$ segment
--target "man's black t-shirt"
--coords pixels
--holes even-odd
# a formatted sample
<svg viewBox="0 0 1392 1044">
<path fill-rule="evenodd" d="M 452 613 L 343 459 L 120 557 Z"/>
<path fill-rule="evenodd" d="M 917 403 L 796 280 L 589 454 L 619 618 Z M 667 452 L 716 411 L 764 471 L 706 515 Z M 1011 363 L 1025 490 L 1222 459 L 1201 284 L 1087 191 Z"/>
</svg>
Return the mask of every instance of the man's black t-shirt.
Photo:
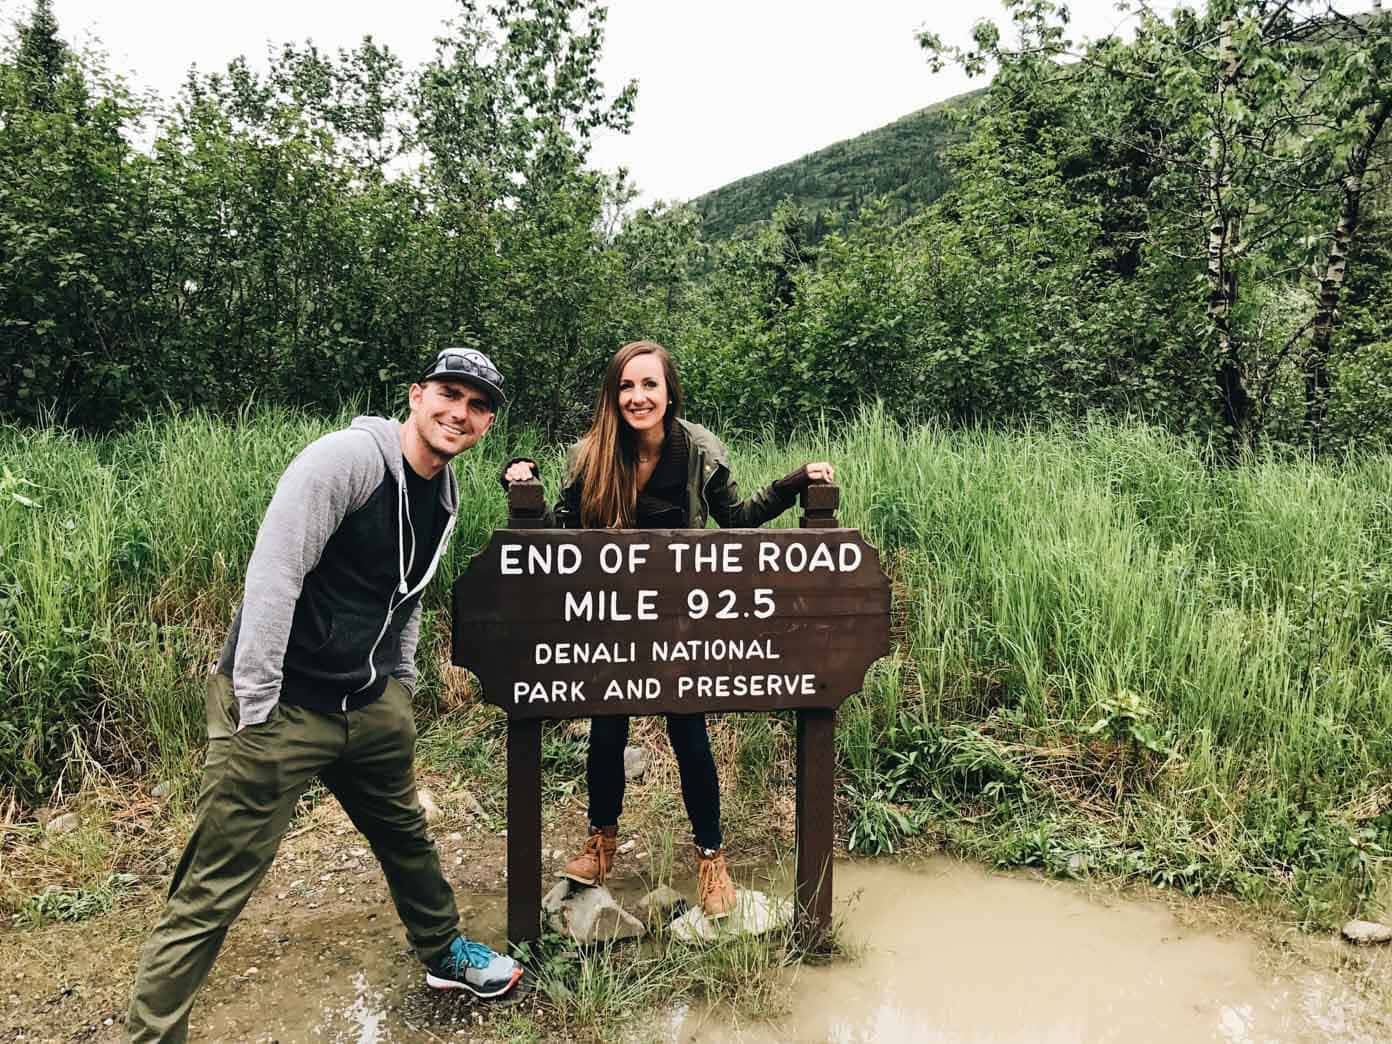
<svg viewBox="0 0 1392 1044">
<path fill-rule="evenodd" d="M 425 479 L 415 473 L 407 460 L 403 457 L 403 465 L 406 481 L 407 503 L 411 528 L 414 532 L 416 553 L 410 564 L 407 577 L 408 589 L 414 589 L 426 572 L 443 523 L 443 510 L 440 500 L 443 470 L 432 479 Z M 408 535 L 406 542 L 406 553 L 410 554 L 411 543 Z"/>
</svg>

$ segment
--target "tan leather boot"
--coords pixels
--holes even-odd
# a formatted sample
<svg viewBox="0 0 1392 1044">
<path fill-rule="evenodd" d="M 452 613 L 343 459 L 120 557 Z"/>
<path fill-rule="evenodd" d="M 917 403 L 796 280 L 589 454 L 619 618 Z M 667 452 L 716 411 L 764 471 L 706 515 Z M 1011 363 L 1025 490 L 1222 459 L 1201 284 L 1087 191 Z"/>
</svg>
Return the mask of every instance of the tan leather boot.
<svg viewBox="0 0 1392 1044">
<path fill-rule="evenodd" d="M 602 885 L 615 859 L 617 844 L 617 825 L 601 828 L 591 826 L 589 835 L 581 851 L 565 865 L 558 875 L 584 885 Z"/>
<path fill-rule="evenodd" d="M 736 891 L 727 869 L 723 849 L 706 850 L 697 845 L 696 850 L 698 869 L 698 899 L 707 918 L 718 919 L 726 917 L 733 909 L 736 903 Z"/>
</svg>

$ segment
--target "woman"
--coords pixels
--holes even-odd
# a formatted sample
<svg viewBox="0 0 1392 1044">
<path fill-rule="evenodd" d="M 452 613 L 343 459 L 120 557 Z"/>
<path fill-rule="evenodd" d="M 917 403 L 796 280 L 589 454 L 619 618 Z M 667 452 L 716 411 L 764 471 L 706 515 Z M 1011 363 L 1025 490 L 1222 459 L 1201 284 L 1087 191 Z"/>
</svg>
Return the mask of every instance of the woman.
<svg viewBox="0 0 1392 1044">
<path fill-rule="evenodd" d="M 621 347 L 610 362 L 596 401 L 592 425 L 570 452 L 565 485 L 552 524 L 572 528 L 705 528 L 709 516 L 723 527 L 757 527 L 792 507 L 799 492 L 813 481 L 833 481 L 833 468 L 826 462 L 811 463 L 742 501 L 730 472 L 726 448 L 709 430 L 680 418 L 681 389 L 672 360 L 661 344 L 640 340 Z M 717 770 L 711 753 L 704 714 L 666 716 L 669 737 L 678 763 L 684 803 L 692 825 L 698 865 L 698 897 L 708 918 L 726 917 L 735 904 L 735 893 L 722 848 Z M 584 885 L 602 884 L 614 862 L 625 781 L 623 755 L 630 727 L 627 716 L 592 718 L 587 765 L 590 828 L 584 848 L 563 867 L 562 875 Z M 517 459 L 505 467 L 503 484 L 536 477 L 536 463 Z"/>
</svg>

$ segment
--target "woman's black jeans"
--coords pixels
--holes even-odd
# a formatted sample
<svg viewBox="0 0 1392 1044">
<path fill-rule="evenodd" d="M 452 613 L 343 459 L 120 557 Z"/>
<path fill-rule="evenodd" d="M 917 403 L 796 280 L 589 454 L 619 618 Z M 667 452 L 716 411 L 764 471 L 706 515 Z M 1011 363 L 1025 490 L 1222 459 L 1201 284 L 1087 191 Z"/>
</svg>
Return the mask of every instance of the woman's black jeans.
<svg viewBox="0 0 1392 1044">
<path fill-rule="evenodd" d="M 708 850 L 721 847 L 719 793 L 718 778 L 703 714 L 670 715 L 666 717 L 669 737 L 679 768 L 683 800 L 692 825 L 695 843 Z M 623 756 L 629 733 L 629 718 L 625 716 L 592 718 L 587 761 L 587 779 L 589 795 L 589 820 L 594 827 L 616 825 L 621 812 L 625 783 Z"/>
</svg>

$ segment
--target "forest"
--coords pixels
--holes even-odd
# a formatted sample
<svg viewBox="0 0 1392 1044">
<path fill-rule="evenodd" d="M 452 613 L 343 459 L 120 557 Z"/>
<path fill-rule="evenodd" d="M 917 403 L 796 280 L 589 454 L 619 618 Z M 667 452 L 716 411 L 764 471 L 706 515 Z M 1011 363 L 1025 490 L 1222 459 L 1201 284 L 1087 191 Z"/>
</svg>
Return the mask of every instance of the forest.
<svg viewBox="0 0 1392 1044">
<path fill-rule="evenodd" d="M 431 351 L 446 344 L 482 345 L 520 381 L 513 415 L 555 438 L 576 434 L 601 365 L 618 342 L 646 335 L 678 350 L 694 412 L 744 430 L 795 425 L 881 400 L 896 419 L 1007 426 L 1102 415 L 1136 418 L 1210 441 L 1229 458 L 1269 444 L 1324 454 L 1386 444 L 1391 428 L 1392 234 L 1386 169 L 1391 31 L 1385 14 L 1345 17 L 1317 3 L 1222 2 L 1163 18 L 1142 7 L 1135 37 L 1073 45 L 1062 5 L 1020 0 L 1007 33 L 985 22 L 963 47 L 923 36 L 925 62 L 995 70 L 989 86 L 940 112 L 923 113 L 859 141 L 688 204 L 633 209 L 633 186 L 586 163 L 592 133 L 629 125 L 637 84 L 609 92 L 597 78 L 605 11 L 581 0 L 463 6 L 428 64 L 411 70 L 371 39 L 338 54 L 286 43 L 263 72 L 242 59 L 217 72 L 193 72 L 174 99 L 137 94 L 96 57 L 67 48 L 47 3 L 38 2 L 0 66 L 0 416 L 111 432 L 168 407 L 233 415 L 251 401 L 330 411 L 346 400 L 383 404 Z"/>
</svg>

